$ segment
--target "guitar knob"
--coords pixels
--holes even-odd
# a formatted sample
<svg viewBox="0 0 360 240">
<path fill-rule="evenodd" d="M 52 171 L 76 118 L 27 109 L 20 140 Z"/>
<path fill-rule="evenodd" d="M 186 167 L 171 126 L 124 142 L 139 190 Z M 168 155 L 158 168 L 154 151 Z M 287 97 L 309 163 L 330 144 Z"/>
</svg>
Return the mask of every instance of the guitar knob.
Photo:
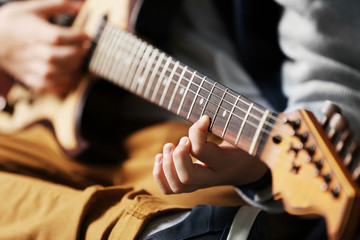
<svg viewBox="0 0 360 240">
<path fill-rule="evenodd" d="M 322 125 L 324 129 L 326 128 L 329 121 L 329 120 L 334 113 L 340 113 L 341 111 L 339 107 L 331 102 L 332 101 L 326 100 L 328 101 L 325 101 L 321 110 L 323 114 L 323 116 L 321 120 L 320 119 L 320 124 Z"/>
<path fill-rule="evenodd" d="M 347 128 L 348 124 L 346 118 L 339 113 L 334 113 L 329 122 L 329 127 L 328 136 L 330 140 L 332 140 L 337 132 L 343 131 L 343 130 Z"/>
</svg>

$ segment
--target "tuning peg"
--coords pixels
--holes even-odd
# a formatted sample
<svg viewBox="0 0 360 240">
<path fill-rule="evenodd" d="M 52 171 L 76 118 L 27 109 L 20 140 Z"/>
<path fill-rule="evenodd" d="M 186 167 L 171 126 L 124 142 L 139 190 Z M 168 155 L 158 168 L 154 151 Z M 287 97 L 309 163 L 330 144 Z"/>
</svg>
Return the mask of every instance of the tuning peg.
<svg viewBox="0 0 360 240">
<path fill-rule="evenodd" d="M 354 134 L 354 132 L 350 130 L 346 129 L 341 135 L 340 138 L 335 147 L 337 152 L 340 154 L 342 154 L 343 150 L 344 150 L 346 145 L 349 144 L 350 140 L 353 138 Z"/>
<path fill-rule="evenodd" d="M 351 169 L 352 168 L 351 165 L 353 165 L 353 161 L 357 156 L 359 153 L 360 148 L 360 144 L 359 142 L 355 142 L 351 144 L 346 155 L 344 159 L 344 165 Z M 354 175 L 356 171 L 359 171 L 359 175 L 360 173 L 360 166 L 359 164 L 358 166 L 356 166 L 355 170 L 353 172 Z M 358 170 L 356 170 L 358 168 L 359 168 Z"/>
<path fill-rule="evenodd" d="M 328 101 L 325 101 L 321 110 L 322 114 L 323 112 L 323 117 L 321 118 L 320 123 L 323 127 L 324 129 L 327 127 L 329 120 L 335 112 L 336 113 L 340 113 L 341 111 L 339 107 L 331 102 L 332 101 L 326 100 Z"/>
<path fill-rule="evenodd" d="M 344 116 L 343 116 L 339 113 L 334 113 L 331 117 L 328 124 L 329 124 L 329 127 L 328 136 L 330 140 L 334 140 L 332 139 L 334 138 L 336 133 L 342 131 L 347 128 L 348 124 L 348 122 Z"/>
</svg>

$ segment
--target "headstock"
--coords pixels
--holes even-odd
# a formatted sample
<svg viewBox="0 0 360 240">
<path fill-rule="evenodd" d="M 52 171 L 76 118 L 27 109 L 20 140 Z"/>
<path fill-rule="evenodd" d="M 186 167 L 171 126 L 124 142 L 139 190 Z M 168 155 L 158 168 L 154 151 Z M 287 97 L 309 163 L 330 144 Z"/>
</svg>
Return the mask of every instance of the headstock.
<svg viewBox="0 0 360 240">
<path fill-rule="evenodd" d="M 355 229 L 359 213 L 359 191 L 354 179 L 360 177 L 360 167 L 353 167 L 356 171 L 352 175 L 344 162 L 349 162 L 347 166 L 355 165 L 353 160 L 358 150 L 357 144 L 349 148 L 352 133 L 347 127 L 347 122 L 335 107 L 331 105 L 331 109 L 325 108 L 328 112 L 324 111 L 324 117 L 319 124 L 311 112 L 301 110 L 288 114 L 282 114 L 278 115 L 279 121 L 275 121 L 271 137 L 265 147 L 260 158 L 266 162 L 272 171 L 273 181 L 273 194 L 283 200 L 285 208 L 289 213 L 297 215 L 320 215 L 326 219 L 329 239 L 349 239 Z"/>
</svg>

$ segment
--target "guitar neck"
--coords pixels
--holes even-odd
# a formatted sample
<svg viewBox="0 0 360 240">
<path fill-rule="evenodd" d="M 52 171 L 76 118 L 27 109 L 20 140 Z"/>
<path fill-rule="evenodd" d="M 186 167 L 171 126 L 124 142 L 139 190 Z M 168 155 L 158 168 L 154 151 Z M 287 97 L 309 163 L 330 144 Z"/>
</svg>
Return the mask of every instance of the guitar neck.
<svg viewBox="0 0 360 240">
<path fill-rule="evenodd" d="M 95 40 L 95 47 L 90 60 L 89 67 L 90 72 L 112 82 L 116 85 L 133 93 L 191 122 L 195 122 L 203 115 L 208 115 L 211 120 L 210 131 L 216 135 L 230 142 L 253 155 L 260 153 L 264 142 L 266 141 L 271 131 L 271 126 L 276 116 L 268 110 L 250 101 L 241 95 L 197 72 L 149 44 L 139 39 L 132 34 L 122 30 L 104 21 Z"/>
</svg>

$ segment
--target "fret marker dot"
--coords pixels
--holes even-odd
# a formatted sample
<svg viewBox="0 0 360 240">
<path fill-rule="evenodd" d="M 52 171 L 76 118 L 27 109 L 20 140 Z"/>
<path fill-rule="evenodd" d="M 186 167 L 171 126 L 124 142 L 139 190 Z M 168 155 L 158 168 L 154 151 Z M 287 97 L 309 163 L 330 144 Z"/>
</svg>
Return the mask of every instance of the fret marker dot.
<svg viewBox="0 0 360 240">
<path fill-rule="evenodd" d="M 164 78 L 163 82 L 161 83 L 165 86 L 168 80 L 168 78 Z"/>
<path fill-rule="evenodd" d="M 202 105 L 204 101 L 204 99 L 202 97 L 200 100 L 200 105 Z"/>
<path fill-rule="evenodd" d="M 181 94 L 179 95 L 183 95 L 185 90 L 183 89 L 185 88 L 181 88 L 179 93 Z"/>
<path fill-rule="evenodd" d="M 222 116 L 225 117 L 227 115 L 227 111 L 225 110 L 224 109 Z"/>
<path fill-rule="evenodd" d="M 144 78 L 142 75 L 141 77 L 139 77 L 137 82 L 139 83 L 137 84 L 142 84 L 144 80 Z"/>
</svg>

